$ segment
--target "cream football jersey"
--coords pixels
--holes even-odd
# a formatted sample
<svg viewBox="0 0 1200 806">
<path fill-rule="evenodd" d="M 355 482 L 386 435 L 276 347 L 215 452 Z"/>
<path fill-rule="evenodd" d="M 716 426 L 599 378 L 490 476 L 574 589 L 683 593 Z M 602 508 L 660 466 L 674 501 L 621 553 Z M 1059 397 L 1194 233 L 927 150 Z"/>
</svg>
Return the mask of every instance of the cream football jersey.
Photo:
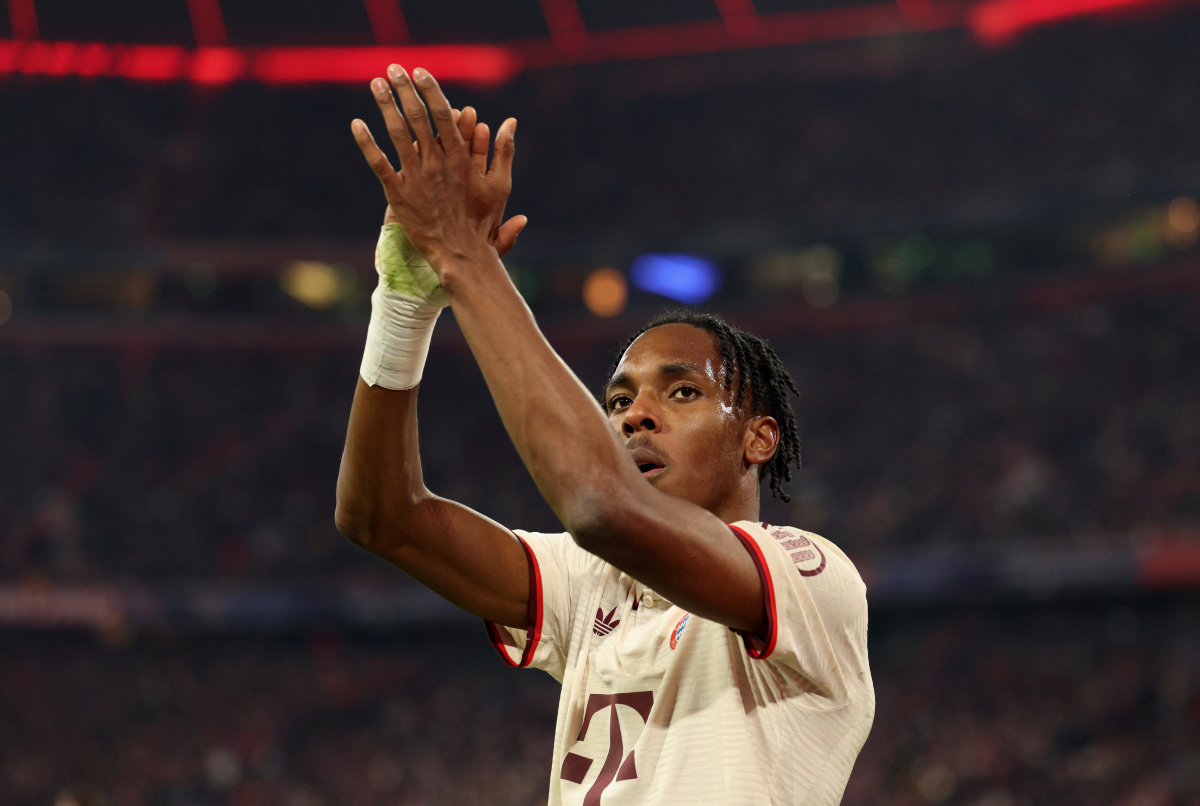
<svg viewBox="0 0 1200 806">
<path fill-rule="evenodd" d="M 518 533 L 530 565 L 530 628 L 519 630 L 488 622 L 489 637 L 508 665 L 543 669 L 561 682 L 548 806 L 830 806 L 839 803 L 854 762 L 871 728 L 875 705 L 867 652 L 867 609 L 864 583 L 848 558 L 831 541 L 796 529 L 740 521 L 729 528 L 751 554 L 760 574 L 769 624 L 766 635 L 742 635 L 719 623 L 693 616 L 607 563 L 579 548 L 569 534 Z"/>
</svg>

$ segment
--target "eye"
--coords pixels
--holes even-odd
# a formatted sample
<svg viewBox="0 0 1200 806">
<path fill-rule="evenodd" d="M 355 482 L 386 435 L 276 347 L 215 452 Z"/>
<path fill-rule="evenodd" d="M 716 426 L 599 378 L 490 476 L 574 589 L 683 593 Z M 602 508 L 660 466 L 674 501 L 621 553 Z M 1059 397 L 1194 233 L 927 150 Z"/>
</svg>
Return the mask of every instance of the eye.
<svg viewBox="0 0 1200 806">
<path fill-rule="evenodd" d="M 684 399 L 691 399 L 697 397 L 700 393 L 698 389 L 694 387 L 685 385 L 677 388 L 672 392 L 672 397 L 678 397 Z"/>
<path fill-rule="evenodd" d="M 610 412 L 626 406 L 631 402 L 629 397 L 625 395 L 615 395 L 609 402 L 609 408 Z"/>
</svg>

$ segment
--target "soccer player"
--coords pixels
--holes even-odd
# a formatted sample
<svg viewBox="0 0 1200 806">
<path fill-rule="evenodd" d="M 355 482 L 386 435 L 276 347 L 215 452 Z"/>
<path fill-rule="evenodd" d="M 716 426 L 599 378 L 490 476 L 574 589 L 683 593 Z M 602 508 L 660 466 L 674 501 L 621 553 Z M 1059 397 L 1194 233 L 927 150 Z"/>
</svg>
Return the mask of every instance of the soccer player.
<svg viewBox="0 0 1200 806">
<path fill-rule="evenodd" d="M 470 109 L 453 110 L 430 73 L 393 66 L 371 86 L 403 170 L 394 170 L 360 119 L 351 124 L 355 139 L 383 185 L 390 211 L 377 255 L 380 280 L 338 482 L 336 522 L 345 535 L 485 621 L 490 640 L 508 665 L 544 669 L 562 683 L 548 803 L 593 806 L 625 804 L 836 804 L 873 720 L 875 698 L 867 659 L 865 586 L 850 561 L 834 544 L 812 533 L 759 523 L 759 487 L 768 477 L 776 494 L 798 460 L 799 444 L 788 395 L 796 387 L 768 344 L 709 315 L 682 313 L 655 321 L 629 341 L 607 384 L 603 410 L 546 341 L 500 261 L 524 224 L 523 216 L 504 221 L 517 122 L 507 119 L 497 132 L 492 166 L 485 166 L 490 133 Z M 449 303 L 522 460 L 566 531 L 555 535 L 515 531 L 429 491 L 422 481 L 416 413 L 417 391 L 433 321 Z"/>
</svg>

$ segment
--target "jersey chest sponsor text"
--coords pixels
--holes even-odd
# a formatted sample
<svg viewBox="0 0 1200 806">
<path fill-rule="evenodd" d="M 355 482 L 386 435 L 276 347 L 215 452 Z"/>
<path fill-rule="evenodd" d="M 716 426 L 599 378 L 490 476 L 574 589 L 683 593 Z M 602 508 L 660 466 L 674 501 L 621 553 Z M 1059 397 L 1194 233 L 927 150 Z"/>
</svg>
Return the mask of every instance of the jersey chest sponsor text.
<svg viewBox="0 0 1200 806">
<path fill-rule="evenodd" d="M 643 726 L 648 721 L 654 698 L 653 691 L 641 691 L 612 694 L 591 694 L 588 699 L 581 728 L 575 743 L 584 741 L 595 716 L 606 708 L 609 712 L 609 748 L 598 775 L 584 797 L 583 806 L 599 806 L 601 795 L 614 782 L 638 778 L 634 749 L 625 755 L 620 721 L 623 715 L 628 719 L 639 719 Z M 560 779 L 581 785 L 596 759 L 567 751 L 560 772 Z"/>
</svg>

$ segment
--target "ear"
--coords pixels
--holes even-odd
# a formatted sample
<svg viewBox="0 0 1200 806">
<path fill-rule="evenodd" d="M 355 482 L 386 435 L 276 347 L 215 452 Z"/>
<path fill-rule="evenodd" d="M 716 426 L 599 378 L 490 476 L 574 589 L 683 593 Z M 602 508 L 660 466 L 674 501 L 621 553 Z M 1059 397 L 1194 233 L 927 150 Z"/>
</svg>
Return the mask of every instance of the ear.
<svg viewBox="0 0 1200 806">
<path fill-rule="evenodd" d="M 747 421 L 744 433 L 744 456 L 747 463 L 753 465 L 763 465 L 772 458 L 778 446 L 780 437 L 780 430 L 777 421 L 771 416 L 758 416 Z"/>
</svg>

